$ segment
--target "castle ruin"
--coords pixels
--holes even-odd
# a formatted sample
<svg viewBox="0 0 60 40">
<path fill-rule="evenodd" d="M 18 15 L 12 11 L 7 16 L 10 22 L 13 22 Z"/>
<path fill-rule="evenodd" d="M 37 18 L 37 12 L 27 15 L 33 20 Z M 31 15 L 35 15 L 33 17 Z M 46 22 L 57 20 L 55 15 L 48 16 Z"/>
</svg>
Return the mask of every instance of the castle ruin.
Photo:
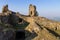
<svg viewBox="0 0 60 40">
<path fill-rule="evenodd" d="M 8 5 L 4 5 L 6 6 L 3 6 L 2 11 L 4 13 L 8 11 Z"/>
<path fill-rule="evenodd" d="M 55 21 L 49 20 L 47 18 L 44 17 L 41 17 L 42 16 L 38 17 L 38 14 L 36 9 L 36 6 L 31 4 L 31 3 L 29 7 L 29 15 L 22 15 L 22 14 L 20 14 L 19 12 L 14 12 L 8 9 L 8 5 L 3 6 L 2 13 L 0 13 L 0 40 L 6 39 L 6 40 L 8 39 L 8 40 L 15 40 L 16 39 L 16 40 L 25 40 L 26 39 L 26 40 L 34 40 L 35 39 L 35 40 L 40 40 L 40 37 L 42 37 L 43 39 L 41 39 L 41 40 L 55 40 L 57 36 L 60 39 L 60 35 L 59 34 L 57 34 L 57 32 L 55 30 L 60 30 L 60 22 L 55 22 Z M 50 29 L 53 29 L 53 30 Z M 47 38 L 49 38 L 47 39 Z M 50 38 L 52 38 L 50 39 Z M 54 31 L 53 30 L 54 30 Z M 55 33 L 55 34 L 54 34 Z M 45 34 L 46 34 L 46 35 Z M 47 34 L 48 34 L 48 35 Z M 46 35 L 47 35 L 47 36 Z M 45 39 L 44 39 L 45 38 Z"/>
<path fill-rule="evenodd" d="M 38 15 L 36 10 L 36 6 L 31 4 L 30 3 L 29 10 L 29 16 L 37 16 Z"/>
</svg>

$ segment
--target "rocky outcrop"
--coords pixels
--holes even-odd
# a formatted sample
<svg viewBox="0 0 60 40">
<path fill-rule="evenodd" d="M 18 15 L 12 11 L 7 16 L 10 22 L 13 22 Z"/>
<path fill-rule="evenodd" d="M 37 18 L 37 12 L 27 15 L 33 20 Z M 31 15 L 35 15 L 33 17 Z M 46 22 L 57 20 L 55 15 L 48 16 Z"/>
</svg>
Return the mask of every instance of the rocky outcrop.
<svg viewBox="0 0 60 40">
<path fill-rule="evenodd" d="M 8 28 L 10 29 L 6 28 L 2 27 L 4 26 L 0 26 L 0 40 L 15 40 L 15 36 L 14 38 L 15 34 L 15 33 L 14 29 Z"/>
<path fill-rule="evenodd" d="M 21 39 L 22 38 L 19 39 L 20 36 L 21 38 L 21 35 L 24 36 L 24 39 L 25 40 L 60 40 L 60 22 L 50 20 L 44 17 L 39 16 L 41 17 L 39 17 L 37 14 L 36 7 L 37 6 L 30 4 L 29 9 L 29 15 L 23 15 L 18 12 L 14 12 L 9 10 L 8 7 L 8 5 L 5 5 L 3 8 L 2 13 L 0 13 L 0 40 L 18 40 L 23 40 L 23 38 Z M 16 34 L 20 35 L 19 36 L 18 37 L 18 39 L 16 38 Z M 25 31 L 22 31 L 23 30 Z M 17 32 L 18 33 L 16 33 L 16 32 Z"/>
</svg>

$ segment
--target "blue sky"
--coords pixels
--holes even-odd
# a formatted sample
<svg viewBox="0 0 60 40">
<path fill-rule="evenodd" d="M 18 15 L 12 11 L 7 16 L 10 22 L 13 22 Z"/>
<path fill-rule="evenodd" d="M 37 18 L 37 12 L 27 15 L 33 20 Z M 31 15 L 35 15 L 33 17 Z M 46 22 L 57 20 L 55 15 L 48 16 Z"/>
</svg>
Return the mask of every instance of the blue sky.
<svg viewBox="0 0 60 40">
<path fill-rule="evenodd" d="M 60 0 L 0 0 L 0 13 L 4 4 L 5 5 L 8 4 L 10 10 L 17 12 L 21 12 L 19 13 L 27 15 L 29 10 L 28 11 L 29 7 L 29 3 L 30 4 L 36 5 L 38 13 L 39 13 L 39 16 L 50 17 L 60 17 Z"/>
</svg>

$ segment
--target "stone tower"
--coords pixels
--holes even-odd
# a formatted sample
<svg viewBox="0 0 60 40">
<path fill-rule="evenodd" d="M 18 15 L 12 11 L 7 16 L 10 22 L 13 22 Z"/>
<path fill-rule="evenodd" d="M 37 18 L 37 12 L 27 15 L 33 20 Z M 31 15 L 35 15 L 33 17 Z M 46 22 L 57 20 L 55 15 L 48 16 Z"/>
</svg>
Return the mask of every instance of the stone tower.
<svg viewBox="0 0 60 40">
<path fill-rule="evenodd" d="M 4 5 L 2 9 L 2 13 L 3 15 L 7 15 L 11 14 L 11 12 L 8 8 L 8 5 Z"/>
<path fill-rule="evenodd" d="M 30 3 L 29 10 L 29 16 L 37 16 L 36 6 L 31 4 Z"/>
<path fill-rule="evenodd" d="M 2 11 L 2 13 L 4 13 L 8 11 L 8 5 L 4 5 L 6 6 L 3 6 Z"/>
</svg>

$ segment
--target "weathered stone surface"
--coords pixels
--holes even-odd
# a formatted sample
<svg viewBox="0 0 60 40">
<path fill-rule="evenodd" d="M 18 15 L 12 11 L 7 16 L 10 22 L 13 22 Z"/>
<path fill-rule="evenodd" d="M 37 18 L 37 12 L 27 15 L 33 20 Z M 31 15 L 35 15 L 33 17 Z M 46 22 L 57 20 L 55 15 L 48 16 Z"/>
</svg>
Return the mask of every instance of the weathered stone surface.
<svg viewBox="0 0 60 40">
<path fill-rule="evenodd" d="M 38 14 L 36 10 L 36 6 L 31 4 L 30 3 L 29 10 L 29 16 L 38 16 Z"/>
<path fill-rule="evenodd" d="M 15 37 L 15 33 L 16 30 L 21 29 L 23 28 L 23 30 L 26 30 L 25 34 L 27 35 L 24 35 L 26 40 L 58 40 L 60 38 L 60 35 L 55 32 L 56 30 L 60 30 L 60 22 L 53 21 L 43 17 L 38 17 L 36 9 L 36 6 L 31 4 L 30 3 L 29 10 L 29 15 L 22 15 L 18 13 L 11 11 L 8 9 L 8 5 L 4 6 L 1 14 L 0 15 L 0 40 L 16 40 Z M 15 30 L 13 30 L 13 29 L 17 29 Z M 13 28 L 11 29 L 9 28 Z M 15 28 L 16 27 L 18 28 Z M 52 30 L 51 31 L 51 29 L 52 29 Z M 53 35 L 53 33 L 54 33 L 54 34 Z M 58 39 L 57 38 L 58 36 Z"/>
<path fill-rule="evenodd" d="M 0 40 L 14 40 L 15 38 L 15 31 L 13 29 L 5 28 L 1 26 L 0 27 Z"/>
<path fill-rule="evenodd" d="M 2 16 L 1 18 L 1 22 L 4 23 L 8 23 L 9 16 Z"/>
<path fill-rule="evenodd" d="M 6 6 L 3 6 L 2 11 L 2 13 L 6 13 L 8 10 L 8 5 L 4 5 Z"/>
</svg>

